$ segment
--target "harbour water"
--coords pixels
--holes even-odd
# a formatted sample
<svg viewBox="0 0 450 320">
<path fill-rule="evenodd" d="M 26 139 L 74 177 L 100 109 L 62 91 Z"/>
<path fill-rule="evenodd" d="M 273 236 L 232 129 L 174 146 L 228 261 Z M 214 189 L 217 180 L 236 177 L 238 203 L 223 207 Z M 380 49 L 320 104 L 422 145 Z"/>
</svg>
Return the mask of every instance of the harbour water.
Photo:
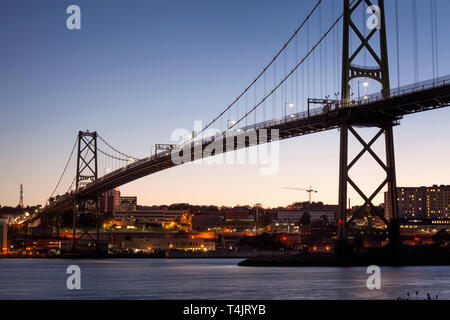
<svg viewBox="0 0 450 320">
<path fill-rule="evenodd" d="M 287 299 L 291 300 L 312 299 L 396 299 L 400 297 L 406 298 L 409 291 L 409 298 L 414 300 L 418 291 L 418 299 L 425 299 L 428 292 L 434 300 L 437 294 L 439 300 L 450 299 L 450 266 L 422 267 L 381 267 L 381 290 L 369 290 L 366 285 L 367 277 L 366 268 L 358 267 L 345 268 L 341 267 L 304 268 L 298 267 L 265 268 L 257 267 L 238 267 L 237 263 L 243 259 L 102 259 L 62 260 L 26 259 L 0 259 L 0 299 L 247 299 Z M 69 265 L 78 265 L 81 269 L 81 290 L 68 290 L 66 284 L 67 277 L 66 270 Z"/>
</svg>

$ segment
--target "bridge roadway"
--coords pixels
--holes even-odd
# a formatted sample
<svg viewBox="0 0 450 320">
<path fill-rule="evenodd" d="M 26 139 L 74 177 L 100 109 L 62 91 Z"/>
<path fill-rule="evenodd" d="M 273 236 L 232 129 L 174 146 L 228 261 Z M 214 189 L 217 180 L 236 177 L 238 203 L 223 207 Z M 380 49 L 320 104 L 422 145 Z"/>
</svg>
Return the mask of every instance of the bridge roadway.
<svg viewBox="0 0 450 320">
<path fill-rule="evenodd" d="M 270 129 L 279 129 L 279 140 L 338 128 L 344 124 L 356 126 L 378 127 L 392 123 L 396 124 L 406 115 L 450 106 L 450 76 L 435 79 L 412 86 L 391 90 L 391 97 L 383 99 L 379 94 L 370 96 L 365 99 L 344 104 L 340 102 L 334 102 L 330 108 L 319 107 L 306 112 L 294 114 L 281 118 L 263 122 L 247 127 L 235 130 L 234 135 L 247 135 L 249 130 L 254 130 L 257 134 L 257 141 L 247 138 L 244 143 L 237 144 L 237 139 L 233 145 L 233 150 L 250 147 L 257 144 L 271 142 L 272 140 Z M 64 195 L 44 208 L 40 214 L 58 213 L 71 208 L 75 197 L 82 199 L 94 198 L 102 193 L 140 178 L 179 165 L 172 161 L 171 152 L 167 151 L 137 161 L 102 177 L 80 188 L 77 193 Z M 208 155 L 203 155 L 203 151 L 213 142 L 214 138 L 210 137 L 205 139 L 186 143 L 178 147 L 190 153 L 191 159 L 197 159 L 221 153 L 220 148 Z M 262 129 L 267 129 L 267 139 L 260 139 Z M 223 150 L 227 153 L 226 142 L 224 138 Z M 202 142 L 202 149 L 197 145 Z M 193 145 L 197 144 L 196 150 Z"/>
</svg>

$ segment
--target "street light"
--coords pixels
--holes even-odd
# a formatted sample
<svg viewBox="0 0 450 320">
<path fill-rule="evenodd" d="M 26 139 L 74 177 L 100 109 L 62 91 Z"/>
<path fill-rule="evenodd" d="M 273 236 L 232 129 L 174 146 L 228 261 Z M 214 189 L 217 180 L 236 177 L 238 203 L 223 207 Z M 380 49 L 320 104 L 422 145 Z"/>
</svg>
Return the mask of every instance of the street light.
<svg viewBox="0 0 450 320">
<path fill-rule="evenodd" d="M 364 89 L 364 100 L 367 100 L 368 98 L 367 93 L 367 89 L 369 85 L 369 82 L 368 84 L 367 80 L 363 83 Z"/>
<path fill-rule="evenodd" d="M 364 80 L 363 84 L 362 82 L 364 89 L 364 99 L 367 99 L 367 94 L 366 96 L 367 90 L 367 86 L 368 88 L 369 84 L 367 80 Z M 361 99 L 360 94 L 360 85 L 361 81 L 359 79 L 358 81 L 358 100 L 360 100 Z"/>
<path fill-rule="evenodd" d="M 294 103 L 290 102 L 289 103 L 287 102 L 283 103 L 285 104 L 285 112 L 284 116 L 286 120 L 287 116 L 287 106 L 289 106 L 289 108 L 293 108 L 294 107 Z"/>
</svg>

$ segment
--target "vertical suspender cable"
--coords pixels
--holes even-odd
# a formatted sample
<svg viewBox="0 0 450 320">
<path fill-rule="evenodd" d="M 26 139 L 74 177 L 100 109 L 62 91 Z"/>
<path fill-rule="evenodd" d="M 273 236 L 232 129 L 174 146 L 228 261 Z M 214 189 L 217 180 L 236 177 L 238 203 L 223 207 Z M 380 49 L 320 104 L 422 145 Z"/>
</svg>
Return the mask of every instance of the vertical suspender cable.
<svg viewBox="0 0 450 320">
<path fill-rule="evenodd" d="M 254 88 L 254 99 L 256 105 L 257 99 L 257 83 L 255 83 Z M 254 116 L 254 124 L 256 128 L 257 118 L 257 114 L 255 111 Z"/>
<path fill-rule="evenodd" d="M 299 87 L 298 89 L 298 72 L 296 72 L 295 77 L 295 105 L 296 113 L 300 112 L 299 111 L 298 106 L 299 103 L 298 94 Z M 298 37 L 296 37 L 295 42 L 295 61 L 297 61 L 298 57 Z"/>
<path fill-rule="evenodd" d="M 328 57 L 327 50 L 328 52 L 328 36 L 324 41 L 324 66 L 325 74 L 324 72 L 325 88 L 325 96 L 328 95 Z"/>
<path fill-rule="evenodd" d="M 324 95 L 323 94 L 323 78 L 322 80 L 323 74 L 323 50 L 319 50 L 319 62 L 320 60 L 319 73 L 320 91 L 320 95 L 321 99 Z M 322 5 L 320 5 L 318 9 L 319 21 L 319 33 L 321 36 L 322 32 Z M 322 44 L 321 43 L 321 48 L 323 48 Z"/>
<path fill-rule="evenodd" d="M 434 36 L 434 40 L 433 47 L 434 55 L 433 59 L 434 63 L 435 71 L 433 72 L 436 78 L 440 77 L 439 76 L 439 50 L 438 25 L 437 4 L 436 0 L 431 0 L 432 18 L 431 16 L 432 22 L 432 27 Z"/>
<path fill-rule="evenodd" d="M 417 0 L 413 0 L 413 29 L 413 41 L 414 63 L 414 67 L 415 83 L 419 83 L 419 75 L 418 48 L 418 30 L 417 9 Z"/>
<path fill-rule="evenodd" d="M 246 115 L 248 112 L 248 94 L 245 94 L 245 105 Z M 245 125 L 247 128 L 248 124 L 248 117 L 245 117 Z"/>
<path fill-rule="evenodd" d="M 340 94 L 339 87 L 340 87 L 339 83 L 342 76 L 342 70 L 340 67 L 339 69 L 340 61 L 342 61 L 342 51 L 340 47 L 341 42 L 340 41 L 340 29 L 342 22 L 338 22 L 336 30 L 337 35 L 336 40 L 336 46 L 337 50 L 336 59 L 338 68 L 337 69 L 337 74 L 338 76 L 337 81 L 338 87 L 337 85 L 337 90 L 336 94 L 337 94 L 336 98 L 338 98 Z"/>
<path fill-rule="evenodd" d="M 304 66 L 302 66 L 302 68 L 301 72 L 302 78 L 301 82 L 302 84 L 302 89 L 301 93 L 302 93 L 301 97 L 302 105 L 302 111 L 304 111 L 306 105 L 305 92 L 305 74 L 306 70 Z"/>
<path fill-rule="evenodd" d="M 400 34 L 399 23 L 399 10 L 398 1 L 400 0 L 395 0 L 395 10 L 396 30 L 396 48 L 397 68 L 397 87 L 400 91 L 400 39 L 399 32 Z"/>
<path fill-rule="evenodd" d="M 287 52 L 285 49 L 284 54 L 284 76 L 286 76 L 287 72 Z M 283 97 L 284 104 L 283 104 L 282 108 L 285 107 L 284 103 L 289 102 L 287 100 L 287 88 L 284 84 L 283 89 L 283 93 L 284 99 Z"/>
<path fill-rule="evenodd" d="M 333 56 L 333 93 L 334 95 L 337 91 L 337 48 L 335 44 L 336 42 L 336 32 L 338 28 L 335 28 L 333 31 L 332 35 L 333 39 L 332 38 Z M 335 7 L 335 1 L 332 0 L 332 9 L 331 16 L 332 20 L 334 19 Z"/>
<path fill-rule="evenodd" d="M 435 50 L 436 54 L 436 76 L 439 77 L 439 34 L 438 29 L 438 15 L 437 4 L 436 0 L 432 0 L 434 1 L 434 12 L 435 32 L 436 40 L 435 44 L 436 46 Z"/>
<path fill-rule="evenodd" d="M 266 94 L 266 73 L 264 73 L 263 80 L 263 93 L 265 97 Z M 263 117 L 262 121 L 265 121 L 266 119 L 266 102 L 264 102 L 263 107 Z"/>
<path fill-rule="evenodd" d="M 432 0 L 430 0 L 430 12 L 431 32 L 432 52 L 432 71 L 433 81 L 436 77 L 435 66 L 435 37 L 434 18 L 434 1 Z"/>
<path fill-rule="evenodd" d="M 275 93 L 272 99 L 273 103 L 272 110 L 272 118 L 275 119 L 276 117 L 276 99 L 277 93 Z M 276 61 L 275 61 L 273 69 L 274 71 L 274 87 L 276 84 Z"/>
<path fill-rule="evenodd" d="M 307 74 L 306 78 L 307 88 L 307 95 L 306 99 L 310 98 L 310 59 L 308 59 L 307 64 Z M 307 25 L 307 51 L 309 51 L 310 43 L 310 31 L 309 22 Z"/>
<path fill-rule="evenodd" d="M 240 100 L 238 100 L 236 104 L 236 119 L 239 119 L 239 108 Z"/>
<path fill-rule="evenodd" d="M 312 54 L 312 80 L 313 86 L 312 90 L 313 98 L 315 98 L 317 97 L 316 92 L 316 69 L 317 71 L 316 64 L 316 52 L 315 50 Z"/>
</svg>

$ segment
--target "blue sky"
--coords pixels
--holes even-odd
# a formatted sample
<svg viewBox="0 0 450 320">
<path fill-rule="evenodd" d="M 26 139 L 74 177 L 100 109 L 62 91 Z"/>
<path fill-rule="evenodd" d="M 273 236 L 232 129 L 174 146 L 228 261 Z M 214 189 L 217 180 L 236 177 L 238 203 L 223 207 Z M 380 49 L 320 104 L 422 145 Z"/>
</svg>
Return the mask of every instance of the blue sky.
<svg viewBox="0 0 450 320">
<path fill-rule="evenodd" d="M 175 128 L 192 128 L 194 120 L 209 121 L 229 104 L 275 54 L 312 7 L 316 1 L 233 0 L 225 1 L 196 0 L 72 1 L 55 0 L 21 1 L 4 0 L 0 5 L 0 39 L 2 43 L 0 53 L 0 151 L 0 205 L 17 205 L 19 183 L 24 183 L 26 204 L 43 203 L 50 194 L 60 175 L 78 130 L 88 129 L 97 131 L 121 150 L 139 157 L 147 156 L 155 143 L 168 143 Z M 121 187 L 122 195 L 137 195 L 141 204 L 156 204 L 182 202 L 225 205 L 262 203 L 267 206 L 284 205 L 307 198 L 307 194 L 284 190 L 282 186 L 314 187 L 319 190 L 317 198 L 329 203 L 337 203 L 338 135 L 336 130 L 281 142 L 280 172 L 274 176 L 263 177 L 256 166 L 184 166 L 159 173 Z M 407 117 L 395 130 L 398 185 L 450 184 L 448 161 L 450 155 L 448 122 L 450 111 L 446 109 Z M 400 0 L 401 18 L 402 85 L 413 81 L 411 43 L 410 0 Z M 428 1 L 419 1 L 420 79 L 431 78 Z M 376 188 L 379 177 L 374 174 L 367 159 L 353 174 L 362 181 L 363 190 Z M 82 30 L 71 31 L 66 28 L 66 7 L 75 3 L 81 7 Z M 450 74 L 449 54 L 447 37 L 442 30 L 439 34 L 441 75 Z M 396 83 L 396 63 L 393 33 L 389 33 L 392 88 Z M 445 14 L 450 8 L 447 0 L 437 0 L 439 12 L 439 27 L 448 29 Z M 392 2 L 388 7 L 388 28 L 393 26 Z M 353 204 L 360 201 L 354 194 L 350 194 Z M 331 13 L 329 6 L 324 7 L 324 16 Z M 336 1 L 336 8 L 341 8 L 341 1 Z"/>
</svg>

